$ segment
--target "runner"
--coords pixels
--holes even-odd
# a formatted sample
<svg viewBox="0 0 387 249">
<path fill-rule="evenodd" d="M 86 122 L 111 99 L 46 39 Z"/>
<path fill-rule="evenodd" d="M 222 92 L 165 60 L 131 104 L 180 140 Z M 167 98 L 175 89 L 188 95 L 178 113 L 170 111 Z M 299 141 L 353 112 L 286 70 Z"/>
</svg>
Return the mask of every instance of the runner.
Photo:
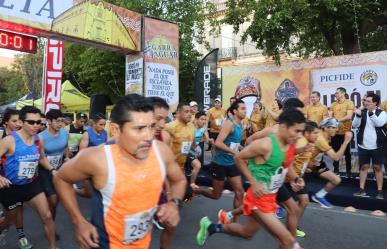
<svg viewBox="0 0 387 249">
<path fill-rule="evenodd" d="M 79 151 L 79 145 L 82 138 L 82 136 L 85 131 L 85 130 L 84 126 L 87 121 L 87 115 L 84 113 L 77 113 L 75 122 L 69 126 L 65 127 L 69 134 L 69 138 L 68 147 L 71 154 L 70 155 L 71 157 L 75 157 L 75 156 Z"/>
<path fill-rule="evenodd" d="M 303 114 L 297 110 L 290 110 L 282 112 L 279 118 L 278 132 L 267 137 L 254 141 L 234 157 L 238 168 L 250 183 L 250 187 L 247 192 L 244 198 L 244 213 L 247 217 L 247 222 L 243 226 L 237 223 L 226 224 L 213 224 L 208 217 L 203 217 L 200 222 L 200 229 L 196 238 L 198 244 L 203 245 L 210 234 L 218 233 L 225 233 L 246 238 L 250 238 L 258 231 L 261 226 L 265 227 L 271 234 L 279 240 L 281 249 L 288 249 L 301 248 L 292 235 L 280 221 L 276 218 L 275 213 L 277 207 L 276 200 L 277 191 L 282 185 L 294 155 L 294 144 L 301 135 L 305 127 L 305 119 Z M 303 188 L 303 181 L 294 175 L 289 177 L 297 188 Z"/>
<path fill-rule="evenodd" d="M 85 148 L 97 146 L 101 144 L 103 144 L 107 142 L 107 133 L 105 129 L 106 124 L 106 120 L 103 114 L 102 113 L 98 113 L 93 116 L 92 118 L 92 122 L 93 120 L 91 127 L 87 128 L 85 133 L 83 133 L 82 138 L 79 145 L 79 150 L 85 149 Z"/>
<path fill-rule="evenodd" d="M 344 136 L 344 140 L 337 152 L 336 153 L 330 144 L 330 140 L 334 137 L 339 127 L 339 123 L 336 119 L 332 118 L 325 118 L 320 125 L 321 131 L 314 145 L 314 149 L 312 153 L 312 157 L 311 161 L 309 165 L 312 169 L 311 176 L 321 178 L 327 180 L 328 182 L 324 187 L 311 197 L 313 201 L 319 203 L 322 207 L 327 208 L 331 208 L 332 204 L 325 198 L 327 194 L 340 184 L 341 178 L 334 173 L 333 171 L 329 170 L 328 166 L 333 167 L 333 161 L 337 161 L 342 157 L 345 152 L 346 148 L 350 142 L 352 138 L 352 132 L 346 132 Z"/>
<path fill-rule="evenodd" d="M 81 248 L 91 248 L 98 247 L 102 249 L 113 248 L 117 249 L 130 248 L 143 249 L 148 248 L 151 240 L 152 218 L 155 212 L 161 222 L 170 226 L 176 226 L 179 221 L 179 213 L 178 208 L 181 204 L 186 184 L 185 178 L 175 161 L 172 152 L 164 143 L 153 141 L 155 133 L 155 123 L 152 103 L 144 97 L 136 94 L 129 94 L 118 101 L 111 113 L 111 128 L 117 139 L 116 144 L 99 146 L 82 150 L 75 159 L 70 160 L 63 165 L 54 179 L 55 185 L 62 203 L 69 214 L 75 227 L 75 234 Z M 71 184 L 90 178 L 93 184 L 92 215 L 91 225 L 81 213 Z M 158 207 L 158 203 L 165 175 L 166 175 L 171 187 L 171 201 Z"/>
<path fill-rule="evenodd" d="M 22 122 L 22 126 L 21 130 L 11 132 L 10 135 L 0 141 L 0 156 L 6 155 L 6 160 L 4 166 L 3 174 L 0 178 L 0 201 L 6 209 L 6 219 L 0 225 L 0 231 L 11 224 L 15 224 L 15 218 L 17 211 L 24 202 L 28 202 L 31 206 L 39 215 L 43 223 L 45 232 L 51 249 L 56 249 L 55 234 L 55 224 L 52 218 L 47 199 L 43 192 L 39 183 L 36 178 L 36 171 L 39 161 L 41 166 L 53 173 L 55 172 L 54 168 L 50 165 L 44 154 L 44 149 L 37 134 L 41 122 L 39 110 L 31 106 L 25 106 L 20 111 L 20 118 Z M 20 248 L 32 248 L 26 247 L 19 239 L 19 244 Z"/>
<path fill-rule="evenodd" d="M 232 113 L 232 118 L 224 122 L 221 129 L 218 137 L 215 142 L 216 149 L 212 160 L 213 178 L 213 189 L 204 189 L 202 188 L 194 189 L 194 193 L 214 199 L 218 199 L 221 197 L 226 176 L 232 187 L 235 194 L 234 197 L 234 208 L 240 207 L 242 205 L 244 190 L 242 184 L 241 176 L 235 165 L 234 156 L 240 151 L 243 132 L 242 120 L 246 117 L 246 104 L 241 100 L 236 100 L 229 108 L 228 112 Z"/>
<path fill-rule="evenodd" d="M 63 163 L 69 159 L 69 154 L 67 146 L 68 144 L 68 134 L 65 130 L 61 128 L 63 124 L 64 120 L 64 116 L 60 110 L 52 109 L 46 113 L 46 117 L 48 125 L 48 129 L 40 133 L 40 138 L 41 142 L 44 146 L 44 150 L 48 160 L 51 166 L 57 171 Z M 56 216 L 56 208 L 58 204 L 58 199 L 53 183 L 52 178 L 52 174 L 43 167 L 39 167 L 39 180 L 42 187 L 47 197 L 52 215 L 54 220 Z M 56 239 L 59 240 L 59 235 L 56 234 Z"/>
</svg>

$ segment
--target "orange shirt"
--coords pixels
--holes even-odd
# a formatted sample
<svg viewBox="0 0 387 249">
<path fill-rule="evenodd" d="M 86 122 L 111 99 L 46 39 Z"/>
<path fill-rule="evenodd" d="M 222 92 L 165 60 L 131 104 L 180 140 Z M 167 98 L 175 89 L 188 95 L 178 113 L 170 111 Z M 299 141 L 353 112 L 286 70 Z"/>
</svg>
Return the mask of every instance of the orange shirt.
<svg viewBox="0 0 387 249">
<path fill-rule="evenodd" d="M 346 116 L 347 115 L 347 111 L 351 110 L 351 112 L 354 108 L 354 104 L 351 100 L 346 99 L 341 102 L 335 101 L 337 102 L 332 103 L 331 108 L 332 113 L 333 111 L 333 117 L 336 119 L 340 119 Z M 352 125 L 352 116 L 351 119 L 346 121 L 342 122 L 337 132 L 338 135 L 344 135 L 346 131 L 351 131 Z"/>
</svg>

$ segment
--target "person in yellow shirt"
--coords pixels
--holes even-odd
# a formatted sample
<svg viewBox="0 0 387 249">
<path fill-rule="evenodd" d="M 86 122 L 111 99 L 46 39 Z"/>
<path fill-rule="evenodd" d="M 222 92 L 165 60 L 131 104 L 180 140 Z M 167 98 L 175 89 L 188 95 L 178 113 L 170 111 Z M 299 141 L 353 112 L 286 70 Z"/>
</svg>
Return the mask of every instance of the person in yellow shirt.
<svg viewBox="0 0 387 249">
<path fill-rule="evenodd" d="M 282 104 L 280 100 L 276 99 L 272 102 L 271 108 L 266 110 L 266 113 L 265 120 L 266 118 L 265 127 L 271 127 L 278 123 L 277 122 L 278 118 L 282 111 Z M 265 110 L 265 108 L 263 105 L 263 110 Z"/>
<path fill-rule="evenodd" d="M 328 182 L 322 189 L 312 196 L 312 200 L 318 203 L 325 208 L 331 208 L 332 204 L 325 198 L 327 194 L 340 184 L 341 178 L 329 169 L 329 166 L 333 166 L 333 161 L 339 160 L 343 155 L 346 149 L 352 138 L 352 132 L 347 131 L 344 136 L 344 140 L 340 147 L 338 151 L 334 150 L 330 145 L 330 141 L 336 134 L 337 130 L 339 126 L 339 122 L 333 118 L 327 118 L 322 121 L 320 125 L 321 131 L 316 140 L 310 161 L 308 167 L 312 168 L 311 176 L 318 177 L 327 180 Z"/>
<path fill-rule="evenodd" d="M 222 108 L 221 98 L 216 98 L 214 102 L 214 107 L 210 108 L 208 111 L 207 116 L 209 120 L 210 126 L 210 128 L 209 137 L 215 141 L 219 135 L 220 129 L 224 120 L 227 118 L 226 112 L 227 111 Z"/>
<path fill-rule="evenodd" d="M 305 113 L 306 119 L 314 122 L 318 124 L 320 124 L 323 119 L 327 117 L 328 117 L 328 107 L 320 103 L 320 93 L 316 91 L 311 92 L 310 101 L 311 104 L 306 106 L 305 111 Z"/>
<path fill-rule="evenodd" d="M 345 98 L 346 90 L 345 88 L 339 87 L 336 91 L 335 95 L 336 101 L 330 106 L 329 116 L 336 119 L 340 124 L 338 130 L 336 134 L 332 139 L 331 143 L 334 150 L 337 151 L 343 143 L 345 133 L 352 130 L 352 123 L 353 111 L 355 107 L 353 102 Z M 351 159 L 350 146 L 348 146 L 345 151 L 346 173 L 348 178 L 352 177 L 351 176 Z M 339 173 L 339 162 L 340 158 L 334 161 L 334 169 L 335 173 Z"/>
<path fill-rule="evenodd" d="M 386 100 L 382 102 L 380 106 L 380 110 L 381 109 L 386 112 L 387 112 L 387 100 Z"/>
<path fill-rule="evenodd" d="M 194 125 L 191 121 L 192 115 L 190 106 L 186 103 L 179 103 L 176 112 L 177 116 L 176 120 L 169 123 L 165 125 L 165 131 L 169 132 L 170 138 L 170 145 L 175 156 L 175 161 L 179 164 L 180 168 L 184 171 L 187 157 L 191 148 L 195 143 L 195 129 Z"/>
<path fill-rule="evenodd" d="M 197 114 L 199 110 L 198 103 L 196 101 L 192 101 L 189 103 L 191 110 L 192 118 L 194 118 L 196 114 L 196 112 Z"/>
<path fill-rule="evenodd" d="M 265 127 L 265 113 L 262 109 L 262 103 L 260 102 L 255 102 L 253 108 L 253 110 L 250 116 L 250 121 L 253 133 L 257 132 L 261 130 Z"/>
</svg>

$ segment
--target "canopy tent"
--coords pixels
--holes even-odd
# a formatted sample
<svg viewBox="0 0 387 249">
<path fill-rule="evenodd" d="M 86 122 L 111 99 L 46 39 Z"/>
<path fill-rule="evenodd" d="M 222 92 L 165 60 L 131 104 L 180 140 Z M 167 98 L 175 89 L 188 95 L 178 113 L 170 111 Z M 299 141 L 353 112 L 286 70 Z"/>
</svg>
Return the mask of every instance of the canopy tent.
<svg viewBox="0 0 387 249">
<path fill-rule="evenodd" d="M 88 112 L 90 105 L 90 98 L 82 93 L 76 88 L 72 85 L 70 81 L 66 80 L 62 85 L 61 92 L 61 108 L 62 112 Z M 24 105 L 33 105 L 42 110 L 42 98 L 36 100 L 35 99 L 33 103 L 31 99 L 21 100 L 17 101 L 16 106 L 17 109 L 21 109 Z"/>
</svg>

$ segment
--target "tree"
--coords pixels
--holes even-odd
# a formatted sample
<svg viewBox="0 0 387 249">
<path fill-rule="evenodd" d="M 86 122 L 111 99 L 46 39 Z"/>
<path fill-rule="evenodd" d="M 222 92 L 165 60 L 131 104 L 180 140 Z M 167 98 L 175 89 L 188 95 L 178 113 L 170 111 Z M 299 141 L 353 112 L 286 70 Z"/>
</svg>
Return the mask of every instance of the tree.
<svg viewBox="0 0 387 249">
<path fill-rule="evenodd" d="M 24 95 L 27 91 L 27 89 L 23 80 L 22 74 L 19 72 L 13 69 L 8 69 L 4 67 L 0 68 L 0 102 L 1 106 L 3 104 L 12 102 L 18 99 Z"/>
<path fill-rule="evenodd" d="M 292 1 L 284 0 L 227 0 L 228 12 L 223 22 L 234 25 L 234 31 L 238 31 L 240 25 L 246 22 L 252 22 L 244 33 L 242 40 L 246 41 L 249 36 L 259 49 L 279 62 L 280 54 L 284 49 L 288 54 L 296 54 L 301 57 L 307 57 L 311 55 L 320 55 L 324 56 L 350 54 L 387 49 L 387 0 L 296 0 Z"/>
<path fill-rule="evenodd" d="M 174 1 L 160 0 L 134 0 L 130 1 L 122 0 L 107 0 L 111 3 L 139 13 L 177 23 L 180 29 L 179 38 L 179 54 L 180 66 L 179 64 L 180 99 L 190 100 L 193 96 L 194 75 L 200 54 L 195 48 L 194 43 L 204 43 L 204 24 L 205 20 L 213 16 L 215 20 L 215 13 L 213 5 L 208 3 L 204 0 L 178 0 Z M 124 90 L 125 68 L 124 69 L 125 58 L 123 55 L 112 52 L 94 48 L 86 47 L 75 44 L 66 44 L 65 51 L 65 78 L 71 80 L 72 82 L 77 81 L 82 89 L 87 93 L 106 93 L 111 97 L 113 101 L 119 96 L 124 94 Z"/>
</svg>

